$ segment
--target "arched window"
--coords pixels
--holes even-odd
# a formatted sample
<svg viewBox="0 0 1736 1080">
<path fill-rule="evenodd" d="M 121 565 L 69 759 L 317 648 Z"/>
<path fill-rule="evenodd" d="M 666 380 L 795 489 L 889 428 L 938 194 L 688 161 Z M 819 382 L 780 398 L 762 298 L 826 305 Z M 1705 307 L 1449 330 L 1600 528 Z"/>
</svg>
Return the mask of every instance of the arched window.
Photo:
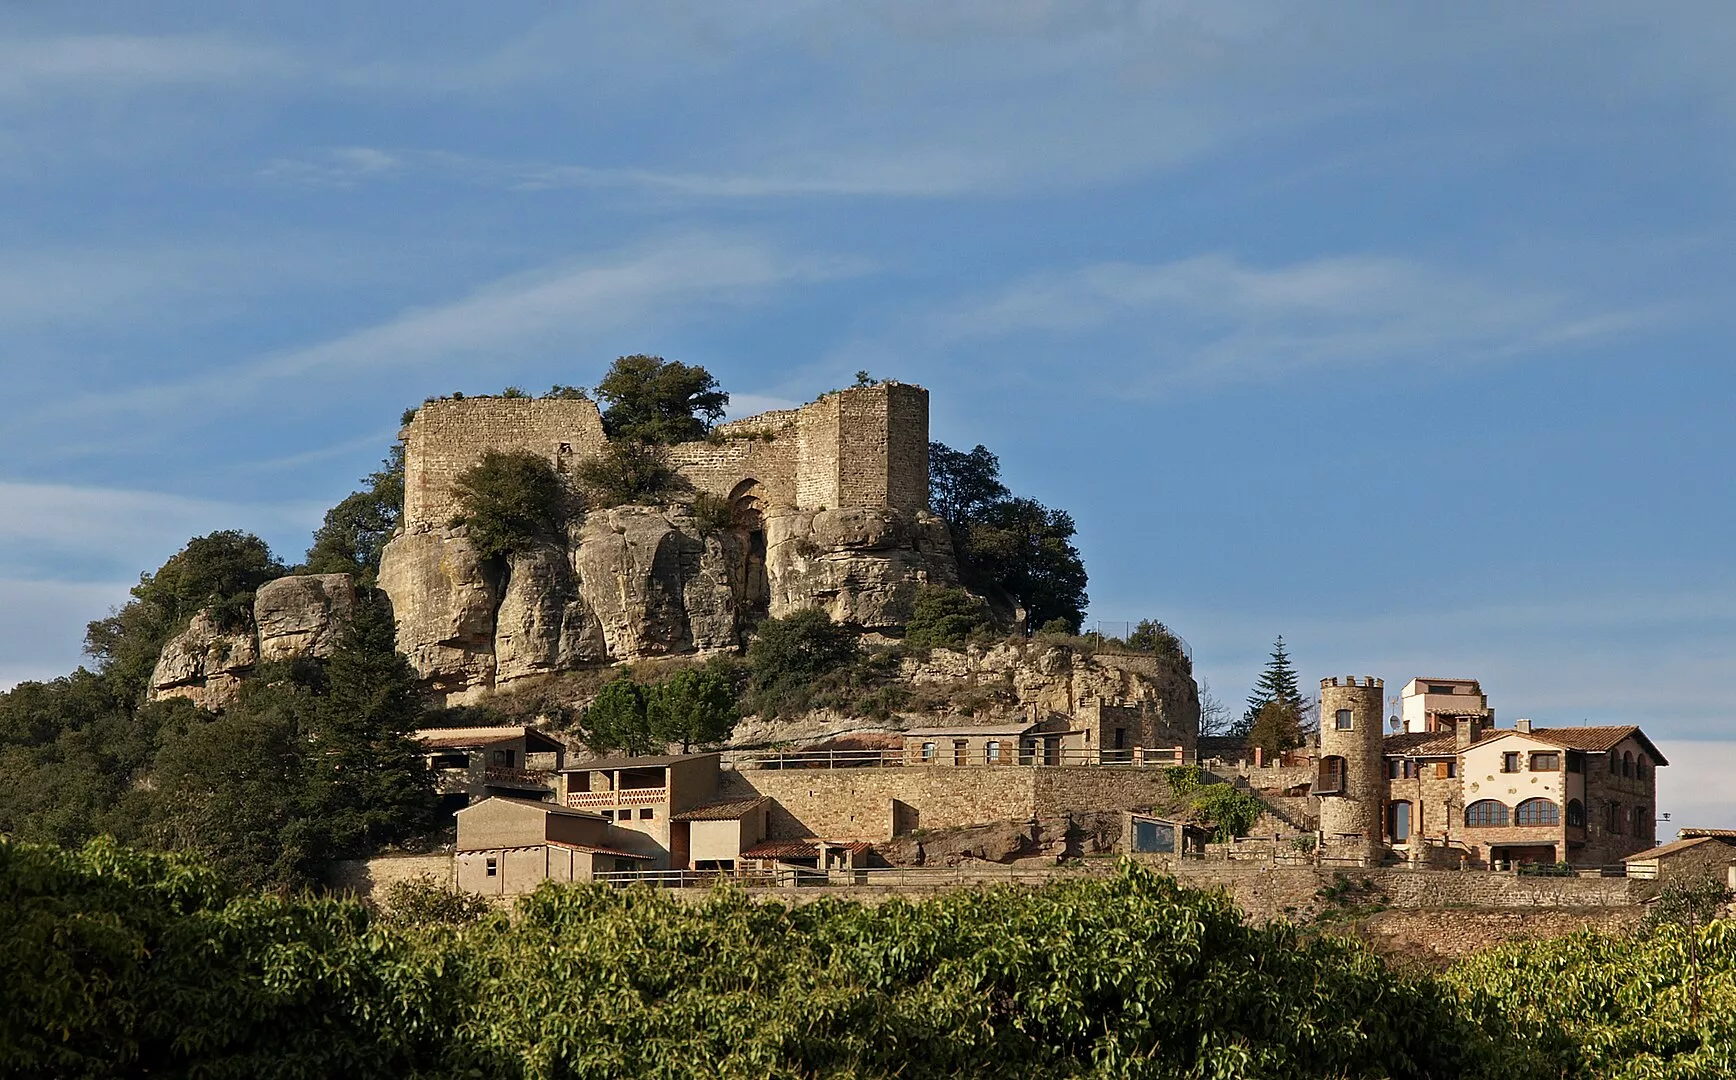
<svg viewBox="0 0 1736 1080">
<path fill-rule="evenodd" d="M 1550 800 L 1542 798 L 1532 798 L 1522 802 L 1515 808 L 1514 823 L 1521 826 L 1552 826 L 1559 823 L 1559 808 Z"/>
<path fill-rule="evenodd" d="M 1628 752 L 1623 755 L 1622 766 L 1622 774 L 1624 778 L 1631 778 L 1634 774 L 1634 760 L 1632 752 Z"/>
<path fill-rule="evenodd" d="M 1566 823 L 1569 827 L 1582 828 L 1586 825 L 1584 804 L 1579 799 L 1573 799 L 1568 801 L 1566 808 Z"/>
<path fill-rule="evenodd" d="M 1465 808 L 1465 823 L 1467 827 L 1500 827 L 1509 825 L 1509 812 L 1507 806 L 1498 801 L 1485 799 L 1472 803 Z"/>
<path fill-rule="evenodd" d="M 1320 759 L 1314 794 L 1337 794 L 1343 792 L 1345 781 L 1345 759 L 1341 756 L 1331 755 Z"/>
<path fill-rule="evenodd" d="M 1636 758 L 1635 765 L 1635 772 L 1636 778 L 1643 780 L 1647 776 L 1648 760 L 1643 753 Z"/>
</svg>

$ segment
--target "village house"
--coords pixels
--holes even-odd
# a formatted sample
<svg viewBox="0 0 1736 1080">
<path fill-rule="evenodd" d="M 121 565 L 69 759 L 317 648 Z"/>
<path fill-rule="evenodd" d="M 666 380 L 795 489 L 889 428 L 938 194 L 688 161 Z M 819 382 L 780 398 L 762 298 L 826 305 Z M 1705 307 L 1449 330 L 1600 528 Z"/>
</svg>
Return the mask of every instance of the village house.
<svg viewBox="0 0 1736 1080">
<path fill-rule="evenodd" d="M 1687 881 L 1709 877 L 1721 882 L 1730 882 L 1736 888 L 1736 830 L 1685 828 L 1679 830 L 1677 840 L 1628 856 L 1624 859 L 1629 877 L 1666 883 Z"/>
<path fill-rule="evenodd" d="M 448 813 L 492 796 L 539 800 L 553 798 L 556 774 L 564 760 L 566 745 L 530 725 L 430 728 L 417 731 L 414 736 L 423 748 L 425 761 L 434 775 L 443 810 Z"/>
<path fill-rule="evenodd" d="M 572 882 L 593 880 L 599 875 L 641 869 L 651 857 L 614 846 L 610 823 L 599 814 L 569 809 L 550 803 L 502 797 L 488 797 L 458 811 L 455 874 L 458 890 L 485 895 L 504 895 L 531 891 L 544 881 Z"/>
</svg>

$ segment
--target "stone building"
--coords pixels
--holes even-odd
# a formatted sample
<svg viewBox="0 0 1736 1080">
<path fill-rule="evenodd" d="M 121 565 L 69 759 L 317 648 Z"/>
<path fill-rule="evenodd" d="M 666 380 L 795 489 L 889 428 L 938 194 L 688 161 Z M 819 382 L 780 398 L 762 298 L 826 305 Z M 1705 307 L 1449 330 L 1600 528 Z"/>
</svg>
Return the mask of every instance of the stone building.
<svg viewBox="0 0 1736 1080">
<path fill-rule="evenodd" d="M 956 584 L 958 571 L 945 523 L 928 512 L 928 394 L 922 387 L 886 382 L 834 392 L 798 409 L 767 413 L 717 426 L 708 439 L 667 448 L 668 461 L 693 490 L 723 501 L 729 521 L 700 520 L 688 505 L 593 507 L 558 541 L 493 562 L 479 559 L 455 517 L 460 505 L 454 482 L 489 450 L 535 452 L 568 476 L 607 446 L 597 404 L 584 400 L 469 398 L 426 402 L 404 428 L 406 492 L 402 529 L 386 547 L 379 579 L 399 618 L 399 647 L 434 690 L 457 702 L 524 677 L 586 665 L 673 654 L 733 650 L 755 619 L 819 607 L 838 621 L 870 630 L 901 630 L 921 583 Z"/>
<path fill-rule="evenodd" d="M 1383 681 L 1372 677 L 1347 677 L 1341 685 L 1337 678 L 1322 679 L 1320 695 L 1320 761 L 1314 794 L 1318 796 L 1321 840 L 1325 854 L 1378 864 L 1384 853 L 1382 816 L 1385 793 L 1382 746 Z"/>
<path fill-rule="evenodd" d="M 1624 860 L 1629 877 L 1668 883 L 1710 879 L 1720 882 L 1736 881 L 1736 830 L 1685 828 L 1679 830 L 1677 840 L 1628 856 Z"/>
<path fill-rule="evenodd" d="M 1400 693 L 1402 730 L 1407 733 L 1449 732 L 1466 717 L 1473 717 L 1484 727 L 1494 727 L 1495 715 L 1477 679 L 1451 679 L 1418 677 L 1409 681 Z"/>
<path fill-rule="evenodd" d="M 423 747 L 426 764 L 434 775 L 443 810 L 450 812 L 492 796 L 539 800 L 553 799 L 556 774 L 563 762 L 567 746 L 530 725 L 421 729 L 414 736 Z"/>
<path fill-rule="evenodd" d="M 651 861 L 646 855 L 612 845 L 610 823 L 599 814 L 559 807 L 553 804 L 492 796 L 457 812 L 457 841 L 454 859 L 455 883 L 459 890 L 486 895 L 505 895 L 532 891 L 545 880 L 568 882 L 593 880 L 597 875 L 637 870 Z"/>
</svg>

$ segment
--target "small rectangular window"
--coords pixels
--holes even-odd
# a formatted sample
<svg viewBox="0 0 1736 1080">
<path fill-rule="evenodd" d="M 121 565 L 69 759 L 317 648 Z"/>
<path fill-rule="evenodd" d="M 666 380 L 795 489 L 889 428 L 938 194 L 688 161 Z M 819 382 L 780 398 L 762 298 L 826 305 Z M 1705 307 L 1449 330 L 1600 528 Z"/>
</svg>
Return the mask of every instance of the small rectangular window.
<svg viewBox="0 0 1736 1080">
<path fill-rule="evenodd" d="M 1394 758 L 1387 761 L 1387 777 L 1390 779 L 1397 779 L 1401 777 L 1402 773 L 1402 767 L 1400 759 Z"/>
<path fill-rule="evenodd" d="M 1560 758 L 1558 753 L 1552 752 L 1536 752 L 1531 755 L 1530 769 L 1534 772 L 1549 772 L 1558 771 L 1560 767 Z"/>
<path fill-rule="evenodd" d="M 1582 773 L 1584 766 L 1584 759 L 1582 754 L 1575 752 L 1569 752 L 1566 761 L 1566 768 L 1569 773 Z"/>
<path fill-rule="evenodd" d="M 1335 719 L 1336 729 L 1344 731 L 1353 730 L 1353 714 L 1352 710 L 1346 709 L 1336 710 Z"/>
<path fill-rule="evenodd" d="M 985 755 L 986 761 L 991 763 L 998 762 L 1001 756 L 1001 743 L 997 740 L 988 740 L 985 745 Z"/>
<path fill-rule="evenodd" d="M 649 820 L 654 818 L 654 810 L 648 807 L 640 809 L 639 814 L 639 818 L 642 820 Z"/>
<path fill-rule="evenodd" d="M 490 762 L 492 765 L 509 767 L 513 766 L 513 752 L 510 750 L 502 750 L 499 749 L 491 751 Z"/>
<path fill-rule="evenodd" d="M 1450 779 L 1456 777 L 1456 762 L 1437 762 L 1435 765 L 1435 779 Z"/>
<path fill-rule="evenodd" d="M 1520 763 L 1521 754 L 1517 752 L 1507 752 L 1503 754 L 1502 772 L 1507 773 L 1515 773 L 1520 771 Z"/>
<path fill-rule="evenodd" d="M 486 859 L 486 876 L 491 877 L 497 876 L 498 872 L 498 864 L 496 858 L 491 857 Z"/>
</svg>

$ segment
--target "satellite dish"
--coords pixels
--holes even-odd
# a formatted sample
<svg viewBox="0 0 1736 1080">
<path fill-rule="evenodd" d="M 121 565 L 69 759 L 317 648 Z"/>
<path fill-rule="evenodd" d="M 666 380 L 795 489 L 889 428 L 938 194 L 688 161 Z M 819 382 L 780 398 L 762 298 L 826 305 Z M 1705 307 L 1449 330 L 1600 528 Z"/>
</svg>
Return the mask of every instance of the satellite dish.
<svg viewBox="0 0 1736 1080">
<path fill-rule="evenodd" d="M 1402 727 L 1403 722 L 1399 716 L 1396 715 L 1389 717 L 1388 723 L 1390 728 L 1395 732 L 1400 731 Z"/>
</svg>

